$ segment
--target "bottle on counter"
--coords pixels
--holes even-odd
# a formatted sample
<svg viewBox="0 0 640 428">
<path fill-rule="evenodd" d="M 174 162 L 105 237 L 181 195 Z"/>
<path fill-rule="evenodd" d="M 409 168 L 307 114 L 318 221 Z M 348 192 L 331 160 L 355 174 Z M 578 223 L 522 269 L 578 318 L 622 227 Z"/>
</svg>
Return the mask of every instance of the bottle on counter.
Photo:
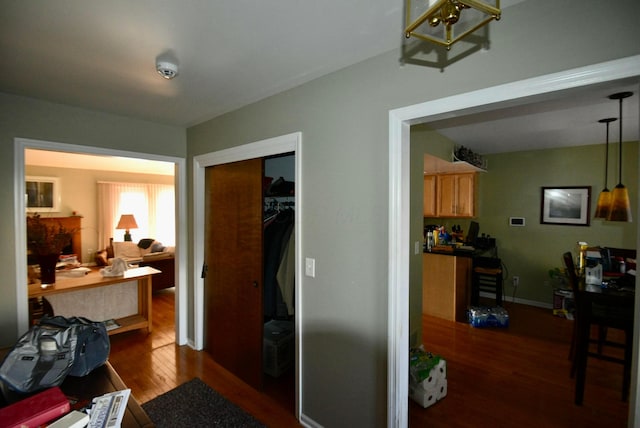
<svg viewBox="0 0 640 428">
<path fill-rule="evenodd" d="M 428 231 L 430 232 L 427 232 L 427 251 L 431 251 L 434 245 L 434 235 L 432 231 Z"/>
</svg>

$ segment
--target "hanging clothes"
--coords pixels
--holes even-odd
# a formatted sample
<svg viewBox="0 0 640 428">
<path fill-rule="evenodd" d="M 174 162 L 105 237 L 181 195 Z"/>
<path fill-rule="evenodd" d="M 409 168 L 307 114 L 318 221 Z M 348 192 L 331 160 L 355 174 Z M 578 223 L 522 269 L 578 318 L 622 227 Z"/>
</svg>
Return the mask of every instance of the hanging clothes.
<svg viewBox="0 0 640 428">
<path fill-rule="evenodd" d="M 276 277 L 280 292 L 287 311 L 288 316 L 294 315 L 295 311 L 294 299 L 295 283 L 295 232 L 293 229 L 286 243 Z"/>
<path fill-rule="evenodd" d="M 270 319 L 278 317 L 279 313 L 278 309 L 279 303 L 284 303 L 284 299 L 280 290 L 277 279 L 277 274 L 291 234 L 293 230 L 294 211 L 289 208 L 280 212 L 264 229 L 264 293 L 263 300 L 264 306 L 263 310 L 265 319 Z"/>
</svg>

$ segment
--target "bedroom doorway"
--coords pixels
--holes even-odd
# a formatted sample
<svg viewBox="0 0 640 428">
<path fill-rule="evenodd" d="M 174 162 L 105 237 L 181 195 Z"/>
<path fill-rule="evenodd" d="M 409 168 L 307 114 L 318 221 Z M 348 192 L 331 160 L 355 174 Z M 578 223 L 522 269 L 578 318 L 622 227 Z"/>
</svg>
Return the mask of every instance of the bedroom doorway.
<svg viewBox="0 0 640 428">
<path fill-rule="evenodd" d="M 186 292 L 186 251 L 180 249 L 186 249 L 186 226 L 179 219 L 186 217 L 185 203 L 186 185 L 186 160 L 180 158 L 75 145 L 36 140 L 15 139 L 16 156 L 15 160 L 16 180 L 16 207 L 26 214 L 25 199 L 21 196 L 24 192 L 25 187 L 26 167 L 27 151 L 36 151 L 51 152 L 71 158 L 75 156 L 89 156 L 100 159 L 105 165 L 109 159 L 118 159 L 121 164 L 130 161 L 141 165 L 140 160 L 149 165 L 161 164 L 173 170 L 171 181 L 175 190 L 176 220 L 175 289 L 175 326 L 174 336 L 176 344 L 183 345 L 187 343 L 186 334 L 187 319 Z M 25 293 L 18 293 L 18 321 L 21 329 L 28 329 L 28 300 Z M 23 273 L 26 279 L 27 262 L 26 245 L 16 247 L 17 272 L 19 278 Z M 97 251 L 102 248 L 96 238 L 90 246 L 83 246 L 83 253 L 80 258 L 83 262 L 93 256 L 88 254 L 90 250 Z M 82 224 L 86 236 L 97 236 L 95 225 L 89 226 Z M 24 234 L 26 228 L 25 221 L 26 216 L 21 216 L 22 220 L 18 221 L 18 234 Z M 76 209 L 72 207 L 67 207 L 63 215 L 71 215 Z M 68 180 L 75 186 L 81 180 Z M 77 209 L 76 215 L 89 214 Z M 118 175 L 117 167 L 110 173 Z"/>
</svg>

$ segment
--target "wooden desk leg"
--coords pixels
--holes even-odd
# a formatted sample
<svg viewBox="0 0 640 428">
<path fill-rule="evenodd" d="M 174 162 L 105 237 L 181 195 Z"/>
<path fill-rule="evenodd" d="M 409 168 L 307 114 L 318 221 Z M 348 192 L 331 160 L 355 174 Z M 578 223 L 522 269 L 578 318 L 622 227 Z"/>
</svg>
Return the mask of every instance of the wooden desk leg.
<svg viewBox="0 0 640 428">
<path fill-rule="evenodd" d="M 138 311 L 147 321 L 147 329 L 148 333 L 152 333 L 152 283 L 151 275 L 146 276 L 138 280 Z"/>
</svg>

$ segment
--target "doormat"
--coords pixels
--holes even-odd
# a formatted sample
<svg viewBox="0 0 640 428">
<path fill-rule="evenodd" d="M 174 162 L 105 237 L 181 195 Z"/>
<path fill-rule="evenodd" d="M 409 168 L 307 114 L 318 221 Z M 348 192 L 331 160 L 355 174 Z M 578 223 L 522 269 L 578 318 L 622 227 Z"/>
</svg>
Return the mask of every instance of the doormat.
<svg viewBox="0 0 640 428">
<path fill-rule="evenodd" d="M 267 428 L 249 414 L 222 396 L 197 377 L 187 382 L 143 404 L 143 408 L 150 418 L 158 428 L 167 427 L 193 426 L 208 427 Z"/>
</svg>

